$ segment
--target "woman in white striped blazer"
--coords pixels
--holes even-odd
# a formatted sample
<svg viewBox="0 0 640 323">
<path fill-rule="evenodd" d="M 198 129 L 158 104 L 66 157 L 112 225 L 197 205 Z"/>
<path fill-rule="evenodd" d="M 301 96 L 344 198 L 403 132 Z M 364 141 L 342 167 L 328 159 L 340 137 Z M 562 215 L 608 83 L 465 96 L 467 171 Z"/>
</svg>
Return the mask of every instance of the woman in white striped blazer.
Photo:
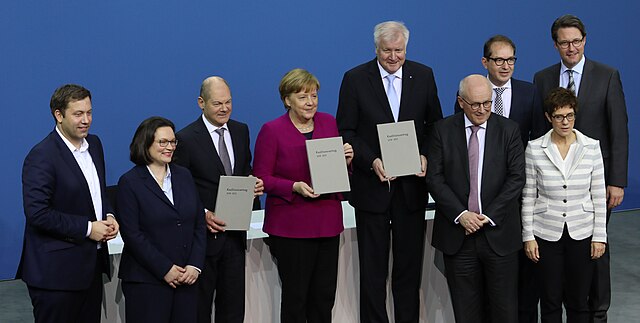
<svg viewBox="0 0 640 323">
<path fill-rule="evenodd" d="M 522 231 L 525 253 L 536 265 L 538 280 L 541 284 L 541 322 L 562 322 L 562 304 L 564 303 L 569 322 L 589 322 L 588 295 L 594 268 L 593 260 L 601 257 L 605 249 L 606 239 L 606 195 L 603 163 L 599 142 L 586 136 L 573 128 L 577 111 L 577 98 L 572 92 L 562 87 L 551 91 L 545 100 L 545 115 L 553 128 L 543 136 L 530 142 L 526 149 L 526 182 L 523 192 L 522 217 Z"/>
</svg>

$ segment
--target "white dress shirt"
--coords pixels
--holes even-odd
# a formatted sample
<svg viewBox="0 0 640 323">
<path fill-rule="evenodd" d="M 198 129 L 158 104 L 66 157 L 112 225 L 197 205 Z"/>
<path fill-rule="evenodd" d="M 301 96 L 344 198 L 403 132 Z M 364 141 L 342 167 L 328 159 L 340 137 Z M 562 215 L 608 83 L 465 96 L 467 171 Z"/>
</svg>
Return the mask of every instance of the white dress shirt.
<svg viewBox="0 0 640 323">
<path fill-rule="evenodd" d="M 393 82 L 399 103 L 401 102 L 402 86 L 402 82 L 403 70 L 402 66 L 392 75 L 395 75 L 395 78 Z M 384 69 L 380 64 L 378 60 L 377 63 L 380 72 L 381 78 L 382 83 L 386 94 L 388 91 L 389 83 L 386 77 L 391 74 Z M 396 123 L 399 120 L 395 119 Z M 399 111 L 398 114 L 399 116 Z"/>
<path fill-rule="evenodd" d="M 211 137 L 217 153 L 219 150 L 218 144 L 219 138 L 219 134 L 215 131 L 220 128 L 225 128 L 224 135 L 224 141 L 226 145 L 230 160 L 232 169 L 232 171 L 234 170 L 235 160 L 232 141 L 230 132 L 226 123 L 220 127 L 214 125 L 209 122 L 203 114 L 202 118 L 207 129 Z"/>
<path fill-rule="evenodd" d="M 584 55 L 578 64 L 572 68 L 573 72 L 573 76 L 575 87 L 575 92 L 576 96 L 578 95 L 582 76 L 585 62 L 586 59 Z M 570 69 L 563 64 L 565 63 L 561 61 L 561 65 L 559 78 L 559 86 L 564 88 L 568 88 L 569 76 L 566 71 Z"/>
<path fill-rule="evenodd" d="M 56 131 L 73 155 L 81 170 L 88 185 L 94 209 L 95 216 L 98 221 L 103 220 L 102 213 L 102 205 L 101 188 L 99 179 L 95 165 L 89 152 L 89 145 L 85 138 L 83 138 L 80 148 L 76 148 L 60 131 L 56 126 Z M 90 235 L 92 227 L 91 220 L 88 224 L 86 236 Z"/>
<path fill-rule="evenodd" d="M 499 88 L 501 87 L 506 89 L 502 92 L 503 111 L 503 117 L 509 118 L 510 114 L 512 97 L 512 93 L 511 78 L 502 86 L 497 86 L 490 82 L 492 85 L 492 89 Z M 497 94 L 495 90 L 492 90 L 492 98 L 493 102 L 492 107 L 492 112 L 496 113 L 495 112 L 495 106 L 496 98 Z"/>
</svg>

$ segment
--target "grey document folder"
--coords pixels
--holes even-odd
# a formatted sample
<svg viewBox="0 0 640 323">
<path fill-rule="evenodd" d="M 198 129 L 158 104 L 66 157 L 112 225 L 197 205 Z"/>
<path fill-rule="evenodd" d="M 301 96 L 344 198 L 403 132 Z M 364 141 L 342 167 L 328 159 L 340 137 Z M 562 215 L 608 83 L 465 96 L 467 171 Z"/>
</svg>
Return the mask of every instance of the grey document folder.
<svg viewBox="0 0 640 323">
<path fill-rule="evenodd" d="M 377 125 L 378 134 L 381 150 L 383 164 L 387 176 L 392 177 L 417 174 L 421 172 L 421 164 L 414 124 L 413 120 L 393 123 L 381 124 Z"/>
<path fill-rule="evenodd" d="M 311 175 L 311 185 L 315 194 L 321 194 L 350 191 L 350 186 L 345 158 L 342 138 L 339 137 L 307 140 L 306 145 L 307 153 Z"/>
<path fill-rule="evenodd" d="M 247 231 L 249 229 L 252 212 L 254 193 L 254 189 L 256 182 L 256 177 L 230 176 L 221 176 L 220 179 L 218 193 L 216 199 L 215 216 L 226 222 L 225 230 Z"/>
</svg>

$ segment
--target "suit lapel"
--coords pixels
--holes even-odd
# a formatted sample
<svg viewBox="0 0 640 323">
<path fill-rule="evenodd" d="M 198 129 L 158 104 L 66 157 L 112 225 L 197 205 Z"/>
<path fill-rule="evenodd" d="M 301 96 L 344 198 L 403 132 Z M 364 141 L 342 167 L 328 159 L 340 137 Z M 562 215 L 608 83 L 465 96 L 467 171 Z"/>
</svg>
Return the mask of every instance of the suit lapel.
<svg viewBox="0 0 640 323">
<path fill-rule="evenodd" d="M 244 159 L 243 152 L 243 142 L 245 142 L 244 134 L 235 124 L 230 121 L 227 124 L 231 137 L 233 149 L 234 159 L 233 175 L 238 174 L 242 167 L 241 164 Z"/>
<path fill-rule="evenodd" d="M 463 166 L 467 184 L 467 191 L 469 188 L 468 184 L 470 180 L 469 169 L 469 162 L 467 142 L 466 135 L 466 130 L 464 122 L 464 112 L 461 112 L 455 115 L 456 120 L 454 124 L 453 139 L 453 149 L 459 149 L 459 160 L 463 160 Z"/>
<path fill-rule="evenodd" d="M 214 144 L 210 134 L 207 129 L 201 117 L 198 123 L 199 126 L 195 129 L 196 135 L 196 139 L 202 149 L 200 152 L 207 161 L 206 162 L 210 164 L 215 166 L 220 174 L 225 174 L 224 167 L 217 151 Z"/>
<path fill-rule="evenodd" d="M 559 173 L 563 173 L 560 166 L 556 163 L 556 159 L 553 156 L 553 154 L 551 150 L 551 132 L 548 132 L 544 137 L 542 142 L 541 147 L 543 151 L 551 163 L 555 166 Z"/>
<path fill-rule="evenodd" d="M 591 91 L 592 83 L 593 85 L 592 79 L 593 69 L 593 65 L 589 59 L 585 59 L 585 63 L 583 69 L 583 73 L 580 80 L 578 96 L 578 103 L 581 110 L 588 106 L 585 104 L 588 96 Z"/>
<path fill-rule="evenodd" d="M 398 121 L 405 120 L 401 117 L 403 116 L 403 111 L 406 111 L 410 105 L 411 95 L 413 89 L 414 81 L 414 77 L 411 72 L 411 69 L 407 67 L 406 61 L 403 67 L 402 91 L 400 102 L 399 113 Z"/>
<path fill-rule="evenodd" d="M 389 102 L 383 85 L 379 69 L 377 65 L 377 60 L 375 59 L 370 63 L 369 70 L 369 81 L 374 93 L 380 104 L 379 107 L 384 111 L 382 111 L 388 120 L 388 122 L 394 122 L 394 119 Z M 404 79 L 403 81 L 403 92 L 404 90 Z M 402 104 L 399 105 L 402 107 Z M 399 109 L 402 110 L 402 108 Z"/>
<path fill-rule="evenodd" d="M 58 133 L 54 130 L 52 134 L 55 138 L 55 142 L 65 165 L 69 168 L 70 171 L 84 188 L 85 196 L 81 198 L 87 202 L 92 210 L 94 209 L 93 202 L 87 181 L 78 163 L 70 150 Z M 95 215 L 92 217 L 95 218 Z"/>
<path fill-rule="evenodd" d="M 161 188 L 153 177 L 149 171 L 146 166 L 137 166 L 136 168 L 138 174 L 146 187 L 154 194 L 166 204 L 175 209 L 175 207 L 164 193 Z M 174 202 L 175 200 L 175 189 L 174 191 Z M 172 183 L 173 185 L 173 178 Z"/>
</svg>

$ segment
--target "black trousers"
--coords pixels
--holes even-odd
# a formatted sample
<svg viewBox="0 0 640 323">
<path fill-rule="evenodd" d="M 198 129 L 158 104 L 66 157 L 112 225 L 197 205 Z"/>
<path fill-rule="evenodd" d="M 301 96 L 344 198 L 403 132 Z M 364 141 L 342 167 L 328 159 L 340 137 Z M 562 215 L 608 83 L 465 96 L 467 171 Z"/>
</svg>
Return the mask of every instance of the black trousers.
<svg viewBox="0 0 640 323">
<path fill-rule="evenodd" d="M 287 238 L 272 235 L 268 239 L 271 254 L 275 258 L 282 287 L 281 306 L 281 323 L 330 323 L 332 319 L 332 310 L 335 300 L 338 266 L 339 244 L 339 236 L 322 238 Z"/>
<path fill-rule="evenodd" d="M 518 251 L 505 256 L 500 256 L 493 251 L 487 242 L 483 229 L 475 233 L 466 237 L 460 250 L 454 255 L 444 255 L 446 274 L 452 301 L 455 319 L 457 323 L 475 323 L 479 322 L 512 323 L 518 322 L 518 306 L 517 302 L 518 290 Z"/>
<path fill-rule="evenodd" d="M 92 282 L 88 289 L 76 291 L 56 290 L 49 290 L 28 286 L 28 290 L 33 307 L 33 312 L 36 323 L 100 323 L 101 319 L 101 308 L 103 289 L 103 283 L 102 279 L 103 267 L 102 258 L 98 257 L 97 263 Z"/>
<path fill-rule="evenodd" d="M 360 321 L 364 323 L 385 323 L 389 322 L 386 306 L 387 284 L 389 265 L 389 252 L 392 245 L 393 258 L 391 280 L 391 287 L 393 298 L 395 323 L 413 323 L 419 321 L 419 290 L 421 282 L 425 229 L 424 210 L 411 211 L 407 208 L 401 185 L 396 185 L 393 191 L 389 211 L 382 213 L 372 213 L 356 209 L 355 213 L 360 267 Z"/>
<path fill-rule="evenodd" d="M 122 289 L 125 299 L 125 308 L 126 322 L 143 322 L 166 323 L 195 323 L 197 316 L 197 290 L 195 285 L 181 285 L 174 289 L 164 282 L 156 284 L 127 282 L 122 281 Z"/>
<path fill-rule="evenodd" d="M 538 323 L 538 305 L 540 297 L 539 286 L 536 277 L 536 264 L 527 257 L 523 249 L 519 253 L 519 266 L 518 289 L 518 311 L 519 323 Z"/>
<path fill-rule="evenodd" d="M 212 309 L 215 293 L 215 323 L 240 323 L 244 322 L 245 300 L 245 274 L 246 252 L 244 235 L 233 232 L 227 232 L 224 244 L 219 252 L 214 255 L 206 255 L 204 266 L 196 284 L 198 289 L 197 310 L 198 323 L 211 323 Z"/>
<path fill-rule="evenodd" d="M 610 245 L 608 242 L 604 255 L 595 261 L 595 270 L 591 286 L 591 290 L 589 296 L 589 306 L 591 313 L 591 317 L 590 322 L 601 323 L 607 323 L 607 312 L 610 306 L 611 300 L 610 260 Z M 611 213 L 611 209 L 607 209 L 607 223 L 608 225 Z"/>
<path fill-rule="evenodd" d="M 588 303 L 588 299 L 594 268 L 594 262 L 590 258 L 591 246 L 591 237 L 581 240 L 574 240 L 570 237 L 566 225 L 560 241 L 552 242 L 536 237 L 540 255 L 540 259 L 537 265 L 538 280 L 541 286 L 541 296 L 540 303 L 542 323 L 562 323 L 562 305 L 564 304 L 566 310 L 567 322 L 574 323 L 584 323 L 589 322 L 590 314 Z"/>
</svg>

